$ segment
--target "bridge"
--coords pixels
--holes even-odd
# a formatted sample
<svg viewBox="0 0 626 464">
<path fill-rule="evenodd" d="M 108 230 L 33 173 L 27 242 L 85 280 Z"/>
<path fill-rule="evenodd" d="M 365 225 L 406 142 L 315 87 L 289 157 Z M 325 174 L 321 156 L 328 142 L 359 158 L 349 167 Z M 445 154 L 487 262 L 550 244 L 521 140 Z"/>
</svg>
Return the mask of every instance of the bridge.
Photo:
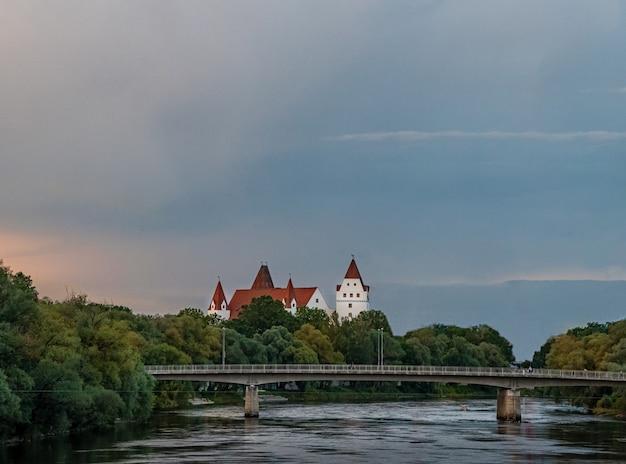
<svg viewBox="0 0 626 464">
<path fill-rule="evenodd" d="M 245 412 L 246 417 L 258 417 L 258 386 L 271 383 L 301 381 L 373 381 L 450 383 L 484 385 L 498 387 L 497 419 L 501 420 L 521 421 L 521 408 L 519 389 L 524 388 L 558 386 L 626 386 L 626 377 L 620 372 L 540 369 L 534 370 L 488 367 L 421 366 L 399 365 L 307 365 L 289 364 L 283 365 L 153 365 L 145 366 L 146 371 L 158 380 L 205 381 L 246 385 Z"/>
</svg>

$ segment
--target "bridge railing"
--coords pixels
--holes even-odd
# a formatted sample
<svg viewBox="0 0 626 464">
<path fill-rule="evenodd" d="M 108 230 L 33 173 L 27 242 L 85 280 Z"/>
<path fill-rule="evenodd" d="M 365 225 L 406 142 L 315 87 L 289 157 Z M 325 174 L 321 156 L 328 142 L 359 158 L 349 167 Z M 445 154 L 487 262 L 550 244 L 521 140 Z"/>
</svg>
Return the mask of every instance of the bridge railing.
<svg viewBox="0 0 626 464">
<path fill-rule="evenodd" d="M 559 378 L 567 379 L 584 378 L 600 380 L 626 380 L 623 372 L 601 371 L 567 370 L 537 369 L 532 370 L 517 368 L 491 367 L 441 366 L 389 365 L 380 366 L 376 365 L 315 364 L 256 364 L 252 365 L 240 364 L 216 365 L 206 364 L 192 364 L 190 365 L 149 365 L 145 366 L 147 372 L 153 374 L 176 374 L 180 375 L 193 374 L 274 374 L 286 373 L 293 374 L 350 374 L 355 376 L 369 374 L 436 376 L 440 375 L 451 376 L 509 377 L 520 377 Z"/>
</svg>

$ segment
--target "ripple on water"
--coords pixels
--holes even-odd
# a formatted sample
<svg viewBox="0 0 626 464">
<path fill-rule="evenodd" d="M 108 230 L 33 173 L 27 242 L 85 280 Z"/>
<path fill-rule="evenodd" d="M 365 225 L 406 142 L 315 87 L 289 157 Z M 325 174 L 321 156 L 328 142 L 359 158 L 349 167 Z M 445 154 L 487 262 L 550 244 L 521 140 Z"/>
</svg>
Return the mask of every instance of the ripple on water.
<svg viewBox="0 0 626 464">
<path fill-rule="evenodd" d="M 621 422 L 584 415 L 574 408 L 545 401 L 524 398 L 522 404 L 523 422 L 518 424 L 498 423 L 495 419 L 495 400 L 461 401 L 432 401 L 393 403 L 304 405 L 280 404 L 262 405 L 260 419 L 244 419 L 241 407 L 210 406 L 157 416 L 148 426 L 123 425 L 118 431 L 72 442 L 70 447 L 67 438 L 47 442 L 46 448 L 24 447 L 0 462 L 27 464 L 76 462 L 83 464 L 203 463 L 296 462 L 302 463 L 339 462 L 343 464 L 441 462 L 488 463 L 517 462 L 626 462 L 626 427 Z"/>
</svg>

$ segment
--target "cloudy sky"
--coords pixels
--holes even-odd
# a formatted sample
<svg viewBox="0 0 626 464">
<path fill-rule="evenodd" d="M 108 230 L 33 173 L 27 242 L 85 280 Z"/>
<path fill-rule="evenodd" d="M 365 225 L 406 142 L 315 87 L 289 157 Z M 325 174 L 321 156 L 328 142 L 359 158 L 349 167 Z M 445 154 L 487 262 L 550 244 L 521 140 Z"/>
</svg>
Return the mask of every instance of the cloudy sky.
<svg viewBox="0 0 626 464">
<path fill-rule="evenodd" d="M 86 293 L 92 300 L 126 305 L 138 312 L 167 313 L 186 307 L 206 308 L 219 276 L 227 294 L 251 284 L 261 261 L 268 262 L 276 285 L 284 286 L 291 273 L 295 286 L 318 286 L 334 304 L 334 285 L 341 282 L 353 253 L 366 281 L 374 289 L 390 284 L 485 284 L 517 279 L 626 279 L 626 1 L 485 1 L 323 1 L 45 1 L 6 0 L 0 10 L 0 258 L 14 270 L 31 275 L 41 294 L 61 300 L 70 292 Z"/>
</svg>

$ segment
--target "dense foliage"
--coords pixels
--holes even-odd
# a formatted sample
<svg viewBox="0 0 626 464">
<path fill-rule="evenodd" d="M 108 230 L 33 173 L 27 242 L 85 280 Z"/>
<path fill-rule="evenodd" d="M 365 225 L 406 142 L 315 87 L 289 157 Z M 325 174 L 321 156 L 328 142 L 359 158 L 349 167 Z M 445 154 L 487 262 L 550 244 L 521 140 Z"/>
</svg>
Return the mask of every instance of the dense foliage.
<svg viewBox="0 0 626 464">
<path fill-rule="evenodd" d="M 142 367 L 148 364 L 185 364 L 312 363 L 377 364 L 382 356 L 385 364 L 463 365 L 470 366 L 507 366 L 513 359 L 511 344 L 492 328 L 483 325 L 467 328 L 453 326 L 435 325 L 411 331 L 402 337 L 394 335 L 384 314 L 379 311 L 364 312 L 353 318 L 340 321 L 320 309 L 298 308 L 294 316 L 285 310 L 282 303 L 263 297 L 253 300 L 235 320 L 224 321 L 193 308 L 182 309 L 178 314 L 158 315 L 136 315 L 128 308 L 90 302 L 85 295 L 71 294 L 62 302 L 40 298 L 30 278 L 22 273 L 14 273 L 0 261 L 0 441 L 13 437 L 31 437 L 113 425 L 117 420 L 134 421 L 146 419 L 154 407 L 169 408 L 184 405 L 199 385 L 188 382 L 155 382 Z M 621 348 L 606 348 L 605 366 L 613 366 L 622 362 Z M 603 334 L 609 338 L 618 334 L 616 327 Z M 227 384 L 211 388 L 236 388 Z M 599 339 L 593 346 L 603 346 Z"/>
<path fill-rule="evenodd" d="M 626 371 L 626 320 L 621 320 L 616 322 L 606 323 L 591 322 L 584 327 L 577 327 L 569 330 L 564 334 L 549 338 L 539 351 L 535 352 L 533 359 L 533 366 L 552 369 L 618 371 L 622 372 Z M 626 390 L 622 388 L 598 387 L 572 388 L 550 389 L 551 393 L 559 397 L 572 397 L 575 403 L 590 408 L 596 408 L 616 410 L 626 415 Z"/>
<path fill-rule="evenodd" d="M 36 436 L 84 428 L 110 425 L 117 420 L 140 420 L 149 417 L 152 407 L 153 379 L 144 372 L 141 351 L 143 339 L 133 327 L 135 316 L 126 308 L 89 304 L 84 296 L 72 296 L 62 303 L 52 303 L 46 299 L 40 300 L 30 278 L 20 273 L 15 274 L 0 264 L 0 438 Z"/>
</svg>

